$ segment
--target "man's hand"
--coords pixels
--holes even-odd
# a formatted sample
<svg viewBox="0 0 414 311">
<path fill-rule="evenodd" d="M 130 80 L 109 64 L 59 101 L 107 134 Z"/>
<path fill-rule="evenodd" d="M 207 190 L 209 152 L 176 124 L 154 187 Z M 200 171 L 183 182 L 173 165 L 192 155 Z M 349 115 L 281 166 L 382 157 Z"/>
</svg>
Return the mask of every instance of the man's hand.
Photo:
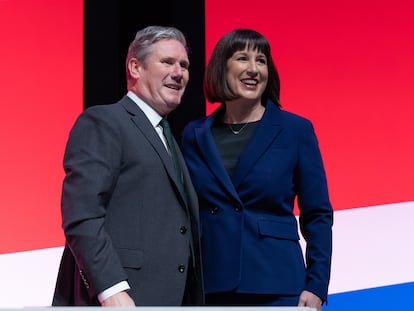
<svg viewBox="0 0 414 311">
<path fill-rule="evenodd" d="M 102 302 L 102 306 L 105 307 L 134 307 L 136 306 L 132 298 L 128 295 L 126 291 L 125 291 L 118 293 L 111 296 Z"/>
<path fill-rule="evenodd" d="M 298 306 L 301 307 L 305 306 L 307 307 L 316 308 L 317 311 L 321 311 L 322 307 L 322 300 L 316 295 L 306 290 L 302 292 L 299 298 L 299 302 Z"/>
</svg>

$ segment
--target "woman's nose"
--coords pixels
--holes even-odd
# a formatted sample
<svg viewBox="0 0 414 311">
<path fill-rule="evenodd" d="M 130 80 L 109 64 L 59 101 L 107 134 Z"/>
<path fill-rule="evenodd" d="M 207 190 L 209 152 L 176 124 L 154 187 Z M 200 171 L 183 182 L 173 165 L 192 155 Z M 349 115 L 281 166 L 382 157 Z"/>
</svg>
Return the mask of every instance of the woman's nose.
<svg viewBox="0 0 414 311">
<path fill-rule="evenodd" d="M 255 61 L 249 61 L 247 71 L 249 74 L 253 74 L 254 75 L 258 73 L 258 69 L 257 65 Z"/>
</svg>

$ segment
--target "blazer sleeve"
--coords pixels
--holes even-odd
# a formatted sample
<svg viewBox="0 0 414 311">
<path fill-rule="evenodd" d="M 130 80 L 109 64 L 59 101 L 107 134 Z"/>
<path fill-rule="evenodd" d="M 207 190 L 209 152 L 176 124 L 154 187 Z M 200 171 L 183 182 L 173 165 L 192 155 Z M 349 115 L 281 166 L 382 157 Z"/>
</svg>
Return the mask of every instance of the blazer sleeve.
<svg viewBox="0 0 414 311">
<path fill-rule="evenodd" d="M 306 260 L 307 270 L 306 289 L 316 294 L 324 301 L 327 299 L 328 287 L 330 276 L 331 265 L 332 243 L 333 210 L 329 199 L 326 175 L 317 139 L 312 125 L 308 120 L 305 124 L 305 129 L 300 136 L 298 165 L 295 176 L 295 183 L 298 196 L 298 204 L 300 211 L 300 215 L 299 219 L 301 232 L 306 242 Z"/>
</svg>

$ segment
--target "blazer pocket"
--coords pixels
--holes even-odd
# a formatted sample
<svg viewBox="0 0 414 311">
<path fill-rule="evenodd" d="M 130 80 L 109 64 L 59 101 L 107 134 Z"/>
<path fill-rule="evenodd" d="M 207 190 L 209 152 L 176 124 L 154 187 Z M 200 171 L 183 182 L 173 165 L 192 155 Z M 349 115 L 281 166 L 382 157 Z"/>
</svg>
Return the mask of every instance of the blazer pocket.
<svg viewBox="0 0 414 311">
<path fill-rule="evenodd" d="M 122 265 L 126 268 L 131 268 L 138 269 L 142 267 L 143 261 L 143 251 L 138 249 L 134 249 L 118 248 L 117 251 L 121 261 Z"/>
<path fill-rule="evenodd" d="M 298 232 L 297 225 L 295 224 L 284 222 L 276 221 L 262 220 L 258 220 L 258 226 L 259 234 L 262 236 L 266 236 L 281 239 L 294 240 L 298 241 L 300 239 Z"/>
</svg>

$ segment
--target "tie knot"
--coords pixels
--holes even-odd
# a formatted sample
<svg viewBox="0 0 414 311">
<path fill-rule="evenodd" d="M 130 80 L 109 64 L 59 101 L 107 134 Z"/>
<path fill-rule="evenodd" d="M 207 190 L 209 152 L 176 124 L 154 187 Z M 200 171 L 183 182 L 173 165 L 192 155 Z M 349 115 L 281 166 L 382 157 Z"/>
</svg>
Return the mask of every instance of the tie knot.
<svg viewBox="0 0 414 311">
<path fill-rule="evenodd" d="M 169 123 L 167 119 L 163 118 L 159 123 L 161 127 L 165 130 L 170 129 L 170 127 Z"/>
<path fill-rule="evenodd" d="M 169 123 L 164 117 L 159 123 L 163 130 L 163 134 L 166 139 L 169 149 L 174 148 L 173 138 L 172 132 L 170 128 Z"/>
</svg>

